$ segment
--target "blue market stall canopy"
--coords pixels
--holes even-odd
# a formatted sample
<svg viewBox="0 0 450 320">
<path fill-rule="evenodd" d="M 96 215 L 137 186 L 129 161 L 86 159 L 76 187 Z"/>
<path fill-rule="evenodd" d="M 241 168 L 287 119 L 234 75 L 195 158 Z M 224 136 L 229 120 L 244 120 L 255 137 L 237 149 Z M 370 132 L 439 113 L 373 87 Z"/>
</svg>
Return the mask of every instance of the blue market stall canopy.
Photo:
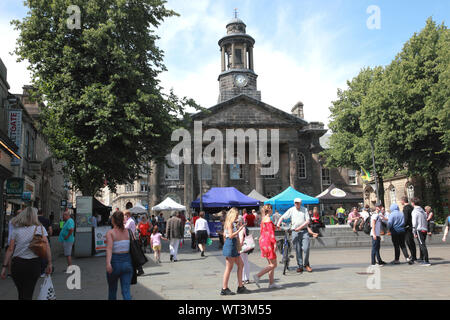
<svg viewBox="0 0 450 320">
<path fill-rule="evenodd" d="M 289 208 L 294 206 L 294 199 L 299 197 L 302 201 L 302 205 L 316 204 L 320 203 L 318 199 L 302 193 L 298 191 L 291 187 L 288 187 L 286 190 L 264 202 L 264 204 L 271 204 L 274 210 L 278 210 L 281 213 L 285 212 Z"/>
<path fill-rule="evenodd" d="M 256 207 L 260 205 L 260 201 L 247 196 L 239 191 L 233 187 L 216 187 L 211 189 L 203 195 L 202 199 L 204 208 L 217 208 L 240 207 L 250 207 L 254 206 Z M 200 208 L 200 198 L 198 198 L 190 204 L 192 208 Z"/>
</svg>

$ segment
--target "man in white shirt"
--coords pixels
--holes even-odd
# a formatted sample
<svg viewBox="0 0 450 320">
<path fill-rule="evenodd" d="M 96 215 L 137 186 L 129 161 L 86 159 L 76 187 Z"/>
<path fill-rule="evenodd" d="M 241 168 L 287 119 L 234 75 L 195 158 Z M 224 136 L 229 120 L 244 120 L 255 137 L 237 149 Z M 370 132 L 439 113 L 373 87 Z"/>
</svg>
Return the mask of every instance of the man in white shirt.
<svg viewBox="0 0 450 320">
<path fill-rule="evenodd" d="M 376 205 L 376 212 L 372 214 L 370 224 L 371 222 L 371 230 L 370 235 L 372 238 L 371 262 L 372 266 L 376 266 L 376 260 L 378 260 L 378 265 L 381 266 L 386 264 L 381 258 L 380 253 L 381 237 L 380 237 L 382 218 L 381 211 L 382 205 L 379 201 Z"/>
<path fill-rule="evenodd" d="M 302 207 L 302 201 L 299 197 L 294 200 L 294 207 L 292 207 L 285 212 L 278 221 L 277 226 L 279 228 L 283 220 L 291 219 L 292 241 L 293 245 L 295 246 L 298 265 L 297 272 L 302 273 L 304 267 L 307 272 L 313 272 L 309 264 L 309 260 L 310 240 L 308 230 L 308 226 L 310 222 L 310 218 L 306 208 Z M 303 253 L 304 255 L 304 261 L 303 258 Z"/>
</svg>

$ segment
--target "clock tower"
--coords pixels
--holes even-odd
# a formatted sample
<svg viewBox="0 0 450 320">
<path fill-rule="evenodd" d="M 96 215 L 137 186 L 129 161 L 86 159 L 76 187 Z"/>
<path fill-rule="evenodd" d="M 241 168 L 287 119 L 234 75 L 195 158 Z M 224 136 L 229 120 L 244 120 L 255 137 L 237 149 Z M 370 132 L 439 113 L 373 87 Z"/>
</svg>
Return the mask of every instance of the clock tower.
<svg viewBox="0 0 450 320">
<path fill-rule="evenodd" d="M 218 78 L 220 85 L 220 91 L 218 103 L 228 100 L 240 94 L 244 94 L 261 101 L 261 93 L 257 89 L 257 75 L 254 71 L 253 48 L 255 41 L 250 35 L 246 34 L 246 26 L 244 22 L 235 16 L 226 26 L 227 31 L 227 35 L 220 39 L 218 43 L 221 50 L 221 72 Z"/>
</svg>

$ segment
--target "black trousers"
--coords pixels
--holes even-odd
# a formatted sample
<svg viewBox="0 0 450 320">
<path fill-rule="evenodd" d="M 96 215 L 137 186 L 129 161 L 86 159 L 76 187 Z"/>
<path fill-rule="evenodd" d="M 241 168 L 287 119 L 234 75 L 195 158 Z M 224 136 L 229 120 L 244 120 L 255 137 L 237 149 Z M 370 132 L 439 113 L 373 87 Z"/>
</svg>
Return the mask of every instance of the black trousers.
<svg viewBox="0 0 450 320">
<path fill-rule="evenodd" d="M 192 249 L 196 249 L 196 240 L 195 233 L 191 233 L 191 247 Z"/>
<path fill-rule="evenodd" d="M 24 259 L 16 257 L 12 259 L 11 269 L 11 273 L 14 283 L 17 288 L 18 292 L 18 300 L 32 300 L 34 290 L 37 282 L 40 276 L 41 266 L 41 258 L 28 259 Z"/>
<path fill-rule="evenodd" d="M 420 259 L 423 260 L 428 263 L 429 262 L 428 251 L 426 245 L 426 239 L 427 233 L 425 232 L 417 231 L 418 239 L 420 250 Z"/>
<path fill-rule="evenodd" d="M 406 244 L 408 247 L 410 251 L 410 255 L 412 259 L 413 260 L 417 260 L 416 250 L 415 239 L 414 241 L 414 236 L 411 229 L 408 229 L 405 233 L 405 238 Z"/>
<path fill-rule="evenodd" d="M 405 258 L 408 258 L 408 253 L 405 244 L 405 233 L 396 233 L 392 232 L 391 234 L 394 247 L 395 255 L 395 260 L 398 261 L 400 257 L 400 249 L 401 249 Z"/>
</svg>

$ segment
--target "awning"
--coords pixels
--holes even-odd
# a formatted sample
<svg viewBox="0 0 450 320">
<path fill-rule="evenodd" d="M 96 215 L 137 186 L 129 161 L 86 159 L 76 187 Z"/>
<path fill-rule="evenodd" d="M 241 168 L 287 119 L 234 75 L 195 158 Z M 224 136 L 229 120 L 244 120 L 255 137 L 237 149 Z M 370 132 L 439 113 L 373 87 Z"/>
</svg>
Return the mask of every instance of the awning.
<svg viewBox="0 0 450 320">
<path fill-rule="evenodd" d="M 248 197 L 256 199 L 262 202 L 264 202 L 268 200 L 269 200 L 269 199 L 265 197 L 258 192 L 255 189 L 247 195 Z"/>
<path fill-rule="evenodd" d="M 167 197 L 164 201 L 157 205 L 153 207 L 152 206 L 152 210 L 159 211 L 173 211 L 171 210 L 178 211 L 186 211 L 186 207 L 180 204 L 179 204 L 169 197 Z"/>
<path fill-rule="evenodd" d="M 256 199 L 249 197 L 242 193 L 234 187 L 217 187 L 211 189 L 203 195 L 202 199 L 203 207 L 208 208 L 216 208 L 245 207 L 259 207 L 260 201 Z M 200 197 L 191 203 L 191 208 L 200 208 Z"/>
<path fill-rule="evenodd" d="M 327 189 L 317 196 L 316 196 L 320 201 L 320 203 L 329 204 L 347 203 L 351 202 L 354 203 L 359 202 L 363 202 L 363 198 L 361 193 L 361 195 L 356 195 L 338 188 L 333 184 L 332 183 Z"/>
<path fill-rule="evenodd" d="M 299 197 L 302 201 L 302 205 L 315 204 L 319 203 L 318 199 L 302 193 L 298 191 L 291 187 L 289 187 L 279 194 L 264 202 L 264 204 L 271 204 L 274 210 L 278 210 L 281 213 L 294 206 L 294 199 Z"/>
</svg>

